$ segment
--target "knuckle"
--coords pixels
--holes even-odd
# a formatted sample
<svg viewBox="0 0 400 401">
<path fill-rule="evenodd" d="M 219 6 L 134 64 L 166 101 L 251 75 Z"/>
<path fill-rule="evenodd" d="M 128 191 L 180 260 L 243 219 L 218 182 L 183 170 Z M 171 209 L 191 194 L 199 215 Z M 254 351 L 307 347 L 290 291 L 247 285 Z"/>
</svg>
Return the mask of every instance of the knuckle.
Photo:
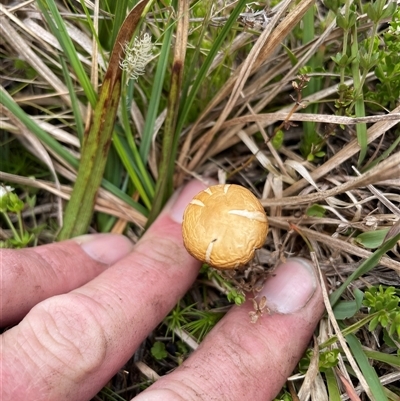
<svg viewBox="0 0 400 401">
<path fill-rule="evenodd" d="M 135 254 L 141 254 L 140 262 L 144 268 L 158 272 L 161 268 L 164 273 L 168 274 L 169 269 L 182 264 L 184 260 L 185 253 L 181 244 L 177 244 L 175 240 L 164 237 L 159 237 L 156 241 L 153 239 L 147 239 L 143 238 L 141 244 L 136 247 Z M 151 254 L 148 253 L 149 245 L 151 246 Z M 151 243 L 157 243 L 157 246 L 152 246 Z"/>
<path fill-rule="evenodd" d="M 34 330 L 39 348 L 47 354 L 46 359 L 49 363 L 49 370 L 61 372 L 65 376 L 74 381 L 79 381 L 83 380 L 92 373 L 99 369 L 106 357 L 108 342 L 104 330 L 96 312 L 99 308 L 99 304 L 89 297 L 75 293 L 71 293 L 51 298 L 37 305 L 33 310 Z"/>
</svg>

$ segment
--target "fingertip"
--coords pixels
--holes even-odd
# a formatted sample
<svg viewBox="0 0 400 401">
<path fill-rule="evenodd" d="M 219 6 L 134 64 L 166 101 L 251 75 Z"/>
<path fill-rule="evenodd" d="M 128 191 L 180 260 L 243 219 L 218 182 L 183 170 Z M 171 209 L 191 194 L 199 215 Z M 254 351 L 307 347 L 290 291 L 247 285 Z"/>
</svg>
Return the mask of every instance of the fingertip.
<svg viewBox="0 0 400 401">
<path fill-rule="evenodd" d="M 133 399 L 130 401 L 185 401 L 185 398 L 183 398 L 178 394 L 174 391 L 167 389 L 154 389 L 154 390 L 150 388 L 150 389 L 143 392 L 137 396 Z"/>
<path fill-rule="evenodd" d="M 73 238 L 72 241 L 76 242 L 87 255 L 92 259 L 103 264 L 112 265 L 125 257 L 133 250 L 134 244 L 125 236 L 117 234 L 89 234 Z"/>
<path fill-rule="evenodd" d="M 306 259 L 300 258 L 290 258 L 284 263 L 278 266 L 271 277 L 266 282 L 263 288 L 258 295 L 258 298 L 265 296 L 267 300 L 267 305 L 271 311 L 286 314 L 294 313 L 306 306 L 309 301 L 313 296 L 316 291 L 318 286 L 318 282 L 314 268 L 311 262 Z"/>
<path fill-rule="evenodd" d="M 183 214 L 187 206 L 192 199 L 196 195 L 201 191 L 207 188 L 207 187 L 216 183 L 213 179 L 208 179 L 204 181 L 192 180 L 184 186 L 176 191 L 167 204 L 165 208 L 165 212 L 168 213 L 172 220 L 180 224 L 182 223 L 183 218 Z"/>
</svg>

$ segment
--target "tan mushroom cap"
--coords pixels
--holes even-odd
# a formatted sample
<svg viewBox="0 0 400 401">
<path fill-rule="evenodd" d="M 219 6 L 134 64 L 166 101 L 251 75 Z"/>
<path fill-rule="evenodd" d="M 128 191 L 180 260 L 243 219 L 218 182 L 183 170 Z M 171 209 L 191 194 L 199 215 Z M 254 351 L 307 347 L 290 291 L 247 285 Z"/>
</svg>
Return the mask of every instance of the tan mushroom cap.
<svg viewBox="0 0 400 401">
<path fill-rule="evenodd" d="M 182 229 L 184 244 L 188 252 L 197 259 L 219 269 L 233 269 L 243 266 L 253 259 L 255 250 L 263 246 L 268 232 L 268 223 L 265 211 L 258 199 L 247 189 L 239 185 L 228 184 L 212 186 L 196 195 L 187 207 L 184 213 Z"/>
</svg>

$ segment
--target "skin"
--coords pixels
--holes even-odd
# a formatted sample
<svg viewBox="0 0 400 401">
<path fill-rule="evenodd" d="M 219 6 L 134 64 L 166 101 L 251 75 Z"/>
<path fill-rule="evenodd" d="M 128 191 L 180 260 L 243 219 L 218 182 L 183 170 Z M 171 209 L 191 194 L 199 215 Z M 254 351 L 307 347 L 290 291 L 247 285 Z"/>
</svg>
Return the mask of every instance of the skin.
<svg viewBox="0 0 400 401">
<path fill-rule="evenodd" d="M 169 202 L 165 210 L 137 244 L 133 246 L 125 237 L 110 234 L 97 237 L 100 244 L 95 252 L 87 246 L 91 237 L 22 250 L 1 250 L 0 259 L 2 268 L 1 283 L 0 322 L 2 327 L 18 323 L 4 332 L 1 339 L 0 392 L 2 400 L 90 400 L 128 360 L 147 335 L 156 327 L 190 287 L 198 274 L 200 263 L 190 256 L 183 247 L 180 221 L 184 207 L 204 186 L 197 182 L 191 182 Z M 162 401 L 243 400 L 266 401 L 274 398 L 296 365 L 308 343 L 324 309 L 320 288 L 318 284 L 306 304 L 294 313 L 286 314 L 275 313 L 261 317 L 256 324 L 250 323 L 248 312 L 254 309 L 251 301 L 240 307 L 233 307 L 206 338 L 198 349 L 174 372 L 162 378 L 134 400 L 141 401 Z"/>
</svg>

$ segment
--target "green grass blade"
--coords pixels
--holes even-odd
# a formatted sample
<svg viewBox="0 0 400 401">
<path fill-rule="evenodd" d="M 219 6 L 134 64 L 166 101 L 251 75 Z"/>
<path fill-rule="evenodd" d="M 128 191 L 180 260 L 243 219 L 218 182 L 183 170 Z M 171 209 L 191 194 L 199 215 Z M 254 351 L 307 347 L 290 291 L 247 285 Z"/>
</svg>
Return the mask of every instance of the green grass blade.
<svg viewBox="0 0 400 401">
<path fill-rule="evenodd" d="M 113 143 L 116 150 L 133 184 L 140 195 L 144 203 L 149 210 L 151 209 L 151 201 L 142 183 L 142 179 L 140 176 L 136 165 L 128 153 L 121 139 L 118 134 L 113 134 Z"/>
<path fill-rule="evenodd" d="M 357 30 L 356 25 L 353 28 L 353 40 L 351 46 L 351 54 L 354 58 L 351 66 L 352 70 L 353 79 L 354 85 L 354 92 L 359 94 L 355 100 L 355 113 L 356 117 L 365 117 L 365 108 L 363 94 L 362 95 L 359 56 L 360 58 L 357 37 Z M 356 124 L 356 130 L 358 143 L 360 147 L 360 153 L 358 161 L 358 165 L 361 165 L 367 153 L 368 143 L 368 137 L 366 123 Z"/>
<path fill-rule="evenodd" d="M 114 147 L 110 148 L 105 168 L 103 178 L 107 180 L 117 186 L 121 188 L 121 190 L 126 192 L 128 181 L 129 183 L 129 177 L 125 173 L 124 167 Z M 99 232 L 108 232 L 112 230 L 112 228 L 117 220 L 117 218 L 106 213 L 98 212 L 95 217 L 96 219 L 96 226 Z"/>
<path fill-rule="evenodd" d="M 368 168 L 365 168 L 361 169 L 361 172 L 365 172 L 367 170 L 372 168 L 378 164 L 383 160 L 384 160 L 389 157 L 391 153 L 395 151 L 400 143 L 400 132 L 398 129 L 397 132 L 397 137 L 384 152 L 371 163 L 366 166 Z"/>
<path fill-rule="evenodd" d="M 183 78 L 187 44 L 187 38 L 189 23 L 188 4 L 180 2 L 178 12 L 179 19 L 177 26 L 173 64 L 171 70 L 171 75 L 166 117 L 164 127 L 164 132 L 162 148 L 162 152 L 156 189 L 156 193 L 147 225 L 148 226 L 153 222 L 160 212 L 166 201 L 172 195 L 173 185 L 173 175 L 175 164 L 176 154 L 173 153 L 173 146 L 176 133 L 176 123 L 179 110 L 179 103 Z"/>
<path fill-rule="evenodd" d="M 313 149 L 317 148 L 321 144 L 321 139 L 316 130 L 316 123 L 307 121 L 303 123 L 303 137 L 301 141 L 301 149 L 304 157 L 306 158 L 314 154 Z M 315 39 L 315 30 L 314 26 L 315 22 L 315 7 L 310 7 L 303 16 L 303 24 L 302 41 L 304 45 Z M 302 96 L 306 97 L 315 93 L 321 89 L 321 79 L 316 77 L 311 77 L 307 85 L 302 91 Z M 307 64 L 307 70 L 311 70 L 312 73 L 319 67 L 323 65 L 323 50 L 318 50 L 316 54 L 311 58 Z M 314 114 L 318 113 L 318 104 L 310 104 L 301 112 Z"/>
<path fill-rule="evenodd" d="M 348 343 L 353 355 L 363 374 L 370 388 L 372 393 L 376 400 L 383 401 L 388 401 L 382 385 L 379 380 L 378 376 L 375 370 L 369 363 L 368 359 L 363 351 L 363 350 L 359 341 L 353 334 L 346 336 L 346 340 Z"/>
<path fill-rule="evenodd" d="M 113 27 L 111 37 L 111 42 L 110 44 L 112 48 L 115 44 L 115 41 L 117 37 L 119 30 L 120 26 L 121 27 L 124 20 L 125 19 L 128 6 L 128 0 L 119 0 L 114 2 L 113 0 L 112 0 L 110 5 L 115 3 L 115 11 L 114 16 Z"/>
<path fill-rule="evenodd" d="M 345 281 L 341 286 L 330 295 L 330 301 L 333 307 L 340 297 L 347 287 L 351 282 L 372 269 L 376 266 L 383 255 L 395 246 L 400 239 L 400 233 L 387 241 L 378 249 L 356 269 Z"/>
<path fill-rule="evenodd" d="M 144 163 L 147 163 L 149 153 L 151 145 L 155 123 L 157 117 L 165 75 L 168 64 L 168 60 L 171 47 L 171 43 L 174 24 L 171 24 L 164 33 L 164 38 L 157 66 L 153 85 L 144 127 L 141 144 L 139 149 L 140 155 Z"/>
<path fill-rule="evenodd" d="M 211 3 L 206 15 L 204 18 L 204 20 L 200 34 L 194 49 L 194 53 L 192 57 L 188 61 L 188 70 L 185 74 L 185 80 L 183 86 L 181 97 L 181 105 L 186 105 L 189 90 L 193 82 L 193 78 L 192 77 L 196 76 L 195 71 L 196 68 L 199 64 L 199 59 L 201 52 L 201 47 L 203 39 L 208 31 L 209 21 L 211 17 L 212 10 Z M 179 116 L 179 121 L 181 121 L 181 116 Z"/>
<path fill-rule="evenodd" d="M 76 158 L 68 151 L 55 139 L 49 134 L 37 125 L 35 121 L 28 115 L 25 112 L 10 96 L 4 89 L 1 85 L 0 87 L 0 104 L 2 104 L 13 114 L 33 133 L 47 146 L 65 161 L 73 167 L 76 168 L 78 167 L 78 162 Z"/>
<path fill-rule="evenodd" d="M 135 201 L 128 195 L 119 188 L 110 182 L 104 179 L 102 181 L 102 187 L 110 192 L 131 206 L 136 210 L 142 214 L 143 216 L 147 217 L 149 212 L 148 211 L 144 206 Z"/>
<path fill-rule="evenodd" d="M 63 240 L 80 235 L 86 232 L 91 220 L 95 202 L 96 195 L 101 182 L 107 157 L 110 142 L 110 136 L 112 132 L 116 113 L 119 101 L 120 82 L 111 82 L 110 78 L 106 78 L 103 84 L 97 105 L 94 111 L 93 120 L 90 130 L 83 143 L 80 163 L 77 177 L 71 197 L 66 209 L 65 214 L 64 224 L 58 238 L 59 240 Z"/>
<path fill-rule="evenodd" d="M 0 104 L 4 105 L 9 110 L 42 142 L 67 163 L 71 165 L 72 167 L 77 169 L 79 165 L 78 160 L 56 140 L 39 126 L 38 127 L 37 123 L 20 108 L 2 87 L 0 85 Z M 102 179 L 102 187 L 110 192 L 131 206 L 146 217 L 148 216 L 148 210 L 138 203 L 136 202 L 129 196 L 109 181 Z"/>
<path fill-rule="evenodd" d="M 367 127 L 365 123 L 361 123 L 356 125 L 356 130 L 358 143 L 360 147 L 360 153 L 358 163 L 359 167 L 364 160 L 367 153 L 368 145 L 368 140 Z M 355 113 L 356 117 L 365 117 L 365 107 L 363 99 L 358 99 L 355 104 Z"/>
<path fill-rule="evenodd" d="M 367 357 L 376 361 L 378 361 L 400 368 L 400 357 L 396 355 L 393 355 L 382 352 L 364 349 L 364 352 Z"/>
<path fill-rule="evenodd" d="M 75 125 L 77 134 L 81 144 L 82 144 L 84 133 L 84 124 L 82 118 L 81 112 L 78 99 L 67 65 L 63 57 L 60 57 L 60 61 L 62 68 L 64 79 L 69 91 L 71 102 L 72 109 L 74 117 Z"/>
<path fill-rule="evenodd" d="M 123 143 L 119 146 L 118 151 L 120 155 L 124 160 L 131 159 L 130 163 L 134 163 L 135 176 L 137 174 L 147 198 L 152 202 L 154 195 L 154 182 L 141 157 L 132 132 L 128 111 L 129 109 L 130 111 L 132 91 L 127 91 L 127 86 L 122 89 L 120 113 L 121 113 L 121 120 L 123 128 L 122 130 L 118 130 L 118 134 L 125 137 L 127 144 Z M 131 176 L 132 183 L 135 181 L 136 177 Z M 134 170 L 127 168 L 128 172 Z M 131 83 L 128 88 L 131 89 Z"/>
<path fill-rule="evenodd" d="M 148 0 L 141 0 L 129 14 L 121 27 L 116 44 L 111 55 L 110 61 L 93 115 L 89 132 L 83 142 L 78 174 L 71 197 L 65 212 L 64 224 L 58 236 L 59 240 L 67 239 L 87 232 L 93 213 L 96 195 L 102 179 L 113 132 L 115 119 L 120 99 L 122 71 L 119 64 L 123 54 L 123 48 L 119 45 L 129 41 L 139 22 Z"/>
<path fill-rule="evenodd" d="M 89 78 L 86 73 L 81 62 L 78 57 L 78 55 L 71 39 L 68 34 L 65 24 L 58 10 L 54 0 L 38 0 L 38 5 L 42 12 L 53 34 L 57 39 L 64 52 L 78 79 L 82 88 L 83 89 L 90 104 L 94 107 L 96 103 L 97 97 Z"/>
<path fill-rule="evenodd" d="M 181 110 L 177 124 L 176 130 L 178 134 L 182 131 L 185 122 L 186 122 L 190 109 L 202 83 L 203 82 L 210 67 L 227 36 L 231 31 L 239 15 L 247 2 L 246 0 L 240 0 L 232 11 L 228 20 L 224 25 L 221 31 L 217 37 L 198 73 L 187 98 L 185 100 L 181 105 Z M 178 146 L 175 143 L 175 148 Z"/>
<path fill-rule="evenodd" d="M 350 326 L 343 328 L 342 327 L 342 332 L 343 336 L 349 335 L 350 334 L 355 333 L 360 329 L 368 324 L 377 314 L 377 313 L 372 314 L 368 315 L 360 320 L 356 320 L 356 322 Z M 335 335 L 333 335 L 326 341 L 319 345 L 320 349 L 323 349 L 327 347 L 331 346 L 338 341 L 338 337 Z"/>
<path fill-rule="evenodd" d="M 341 401 L 340 391 L 333 368 L 332 368 L 325 370 L 325 376 L 328 390 L 329 398 L 330 401 Z"/>
</svg>

